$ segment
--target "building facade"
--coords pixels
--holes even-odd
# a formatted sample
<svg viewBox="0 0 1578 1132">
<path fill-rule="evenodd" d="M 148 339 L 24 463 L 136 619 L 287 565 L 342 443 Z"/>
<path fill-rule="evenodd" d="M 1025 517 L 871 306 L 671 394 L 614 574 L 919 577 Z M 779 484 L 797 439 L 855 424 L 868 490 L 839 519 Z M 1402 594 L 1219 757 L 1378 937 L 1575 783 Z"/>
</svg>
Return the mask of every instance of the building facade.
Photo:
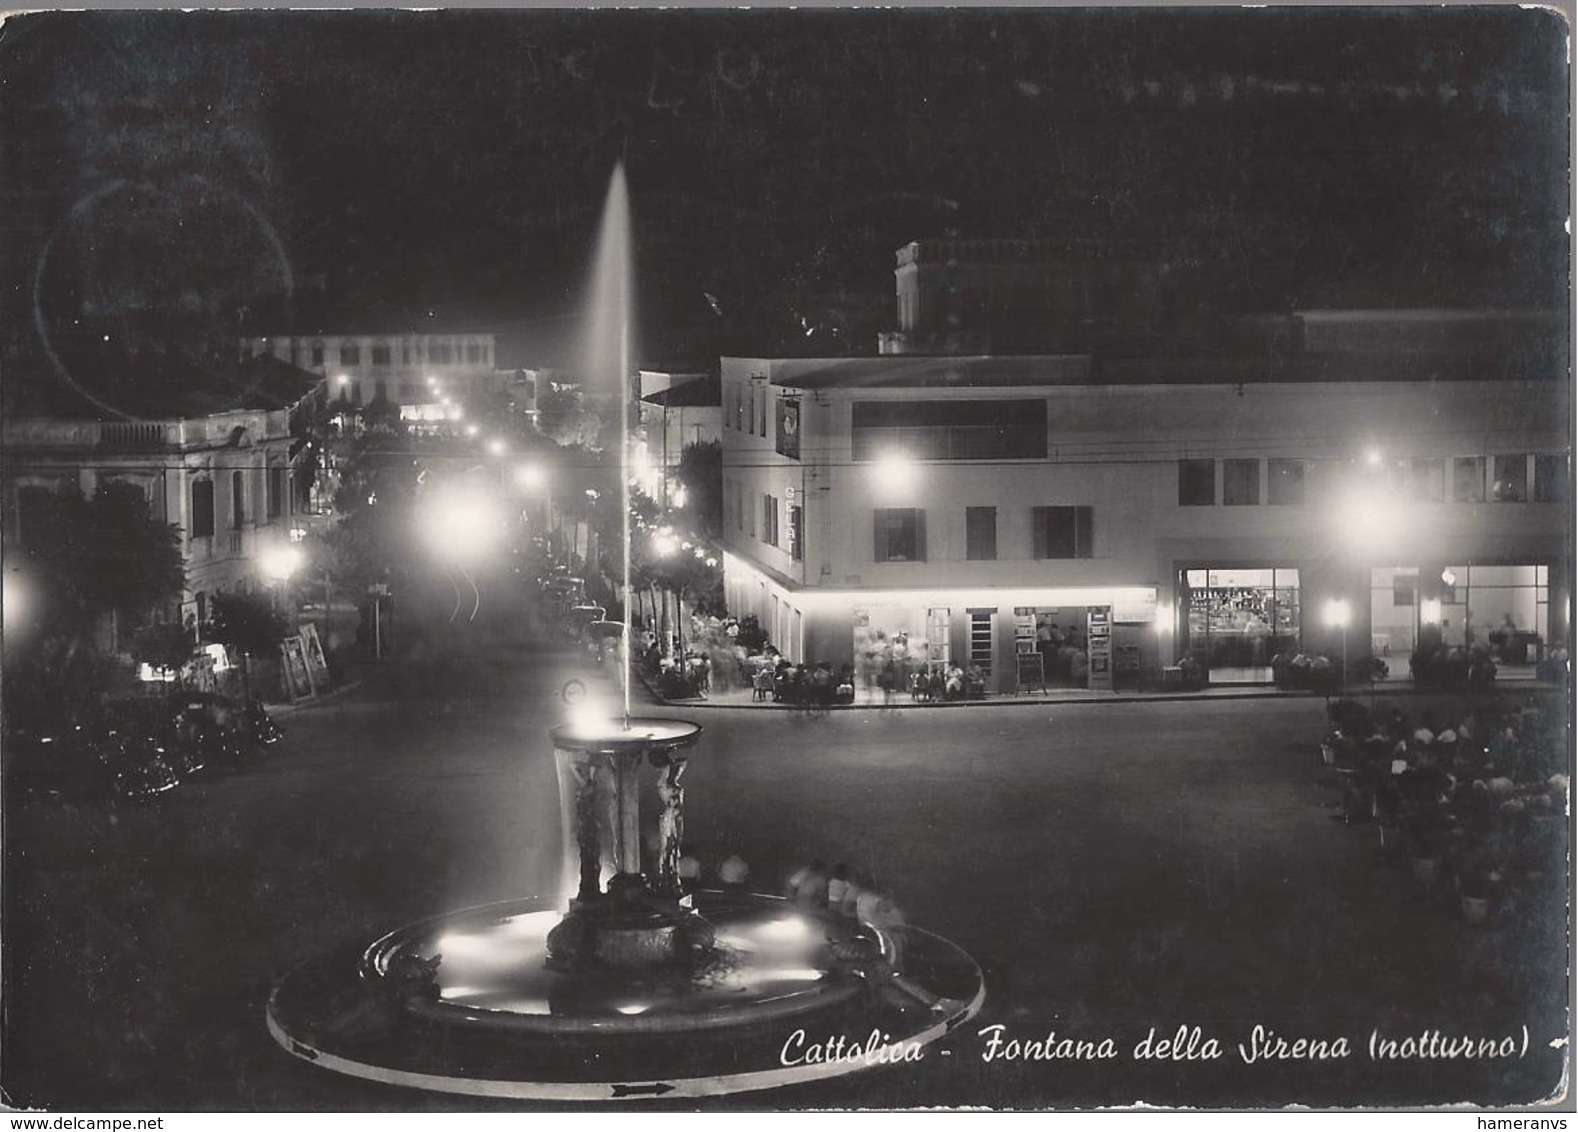
<svg viewBox="0 0 1578 1132">
<path fill-rule="evenodd" d="M 1216 682 L 1269 680 L 1276 653 L 1378 654 L 1399 672 L 1422 637 L 1469 644 L 1511 624 L 1534 651 L 1570 639 L 1570 392 L 1561 377 L 1510 381 L 1343 379 L 1338 362 L 1276 374 L 1219 367 L 1227 379 L 1154 361 L 1124 367 L 1073 356 L 724 360 L 722 370 L 727 597 L 731 613 L 756 615 L 785 656 L 870 670 L 895 655 L 908 664 L 979 664 L 992 691 L 1009 693 L 1040 681 L 1108 687 L 1198 656 Z"/>
<path fill-rule="evenodd" d="M 213 593 L 261 587 L 260 558 L 270 548 L 287 542 L 307 521 L 313 452 L 307 422 L 321 406 L 322 382 L 317 377 L 285 366 L 264 365 L 269 373 L 249 382 L 237 408 L 189 414 L 179 412 L 130 420 L 101 420 L 85 416 L 9 415 L 3 425 L 5 537 L 12 547 L 26 547 L 30 512 L 40 495 L 76 489 L 88 496 L 108 480 L 137 484 L 144 491 L 155 519 L 178 526 L 186 581 L 180 609 L 165 612 L 200 623 L 207 620 Z"/>
<path fill-rule="evenodd" d="M 512 392 L 518 373 L 495 369 L 495 335 L 484 333 L 394 333 L 334 335 L 278 335 L 246 338 L 241 341 L 242 357 L 271 357 L 326 378 L 329 397 L 358 406 L 381 399 L 399 407 L 402 417 L 418 428 L 436 428 L 463 416 L 462 403 L 468 400 Z"/>
</svg>

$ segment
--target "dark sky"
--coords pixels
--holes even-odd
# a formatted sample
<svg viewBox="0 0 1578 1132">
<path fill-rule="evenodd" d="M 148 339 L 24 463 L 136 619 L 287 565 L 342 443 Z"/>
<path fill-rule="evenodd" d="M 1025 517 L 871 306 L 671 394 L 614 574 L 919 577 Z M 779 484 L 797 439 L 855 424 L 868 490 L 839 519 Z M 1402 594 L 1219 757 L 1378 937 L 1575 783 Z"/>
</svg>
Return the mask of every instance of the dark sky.
<svg viewBox="0 0 1578 1132">
<path fill-rule="evenodd" d="M 276 327 L 287 309 L 312 326 L 391 329 L 433 313 L 428 326 L 516 323 L 526 352 L 548 359 L 571 332 L 611 165 L 624 156 L 635 213 L 643 364 L 774 349 L 792 317 L 859 305 L 826 298 L 840 289 L 891 297 L 893 251 L 906 241 L 950 233 L 1076 241 L 1112 254 L 1218 266 L 1233 305 L 1565 305 L 1569 139 L 1565 28 L 1551 12 L 1503 8 L 1296 10 L 1078 9 L 747 12 L 135 13 L 46 14 L 10 20 L 0 41 L 7 334 L 28 336 L 35 298 L 52 336 L 126 344 Z"/>
</svg>

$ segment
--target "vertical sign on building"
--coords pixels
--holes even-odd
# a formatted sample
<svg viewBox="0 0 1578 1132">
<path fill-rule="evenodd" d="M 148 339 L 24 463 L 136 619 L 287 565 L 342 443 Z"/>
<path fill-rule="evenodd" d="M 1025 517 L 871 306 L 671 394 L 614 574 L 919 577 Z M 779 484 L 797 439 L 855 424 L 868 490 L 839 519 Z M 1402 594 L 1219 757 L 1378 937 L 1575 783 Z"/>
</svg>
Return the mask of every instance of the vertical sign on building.
<svg viewBox="0 0 1578 1132">
<path fill-rule="evenodd" d="M 777 400 L 776 417 L 776 440 L 775 449 L 778 454 L 794 459 L 800 459 L 800 403 L 798 399 L 785 397 Z"/>
<path fill-rule="evenodd" d="M 1093 690 L 1112 690 L 1112 677 L 1111 606 L 1091 606 L 1087 609 L 1088 619 L 1087 645 L 1088 649 L 1088 687 Z"/>
</svg>

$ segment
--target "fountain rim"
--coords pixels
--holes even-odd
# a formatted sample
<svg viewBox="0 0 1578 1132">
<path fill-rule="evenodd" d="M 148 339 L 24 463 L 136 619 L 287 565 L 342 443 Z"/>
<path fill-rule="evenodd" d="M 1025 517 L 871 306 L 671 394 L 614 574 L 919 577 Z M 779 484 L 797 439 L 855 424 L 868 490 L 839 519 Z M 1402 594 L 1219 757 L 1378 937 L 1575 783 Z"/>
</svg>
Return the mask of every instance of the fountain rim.
<svg viewBox="0 0 1578 1132">
<path fill-rule="evenodd" d="M 564 751 L 590 754 L 607 753 L 636 753 L 658 750 L 669 752 L 685 749 L 695 744 L 702 733 L 702 726 L 693 722 L 659 717 L 631 717 L 627 719 L 613 719 L 591 723 L 563 723 L 550 728 L 549 734 L 555 748 Z"/>
</svg>

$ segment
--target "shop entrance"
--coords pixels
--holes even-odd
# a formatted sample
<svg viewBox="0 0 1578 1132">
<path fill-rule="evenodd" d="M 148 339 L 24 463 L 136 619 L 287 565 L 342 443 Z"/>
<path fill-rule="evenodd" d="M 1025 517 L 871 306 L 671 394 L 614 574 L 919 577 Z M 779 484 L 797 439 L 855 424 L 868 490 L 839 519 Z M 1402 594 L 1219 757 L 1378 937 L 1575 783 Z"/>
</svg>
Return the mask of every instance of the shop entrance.
<svg viewBox="0 0 1578 1132">
<path fill-rule="evenodd" d="M 1277 654 L 1295 652 L 1299 649 L 1301 618 L 1299 570 L 1291 567 L 1204 567 L 1179 572 L 1179 599 L 1188 613 L 1183 626 L 1183 650 L 1207 663 L 1211 684 L 1268 683 L 1273 679 L 1271 661 Z"/>
</svg>

